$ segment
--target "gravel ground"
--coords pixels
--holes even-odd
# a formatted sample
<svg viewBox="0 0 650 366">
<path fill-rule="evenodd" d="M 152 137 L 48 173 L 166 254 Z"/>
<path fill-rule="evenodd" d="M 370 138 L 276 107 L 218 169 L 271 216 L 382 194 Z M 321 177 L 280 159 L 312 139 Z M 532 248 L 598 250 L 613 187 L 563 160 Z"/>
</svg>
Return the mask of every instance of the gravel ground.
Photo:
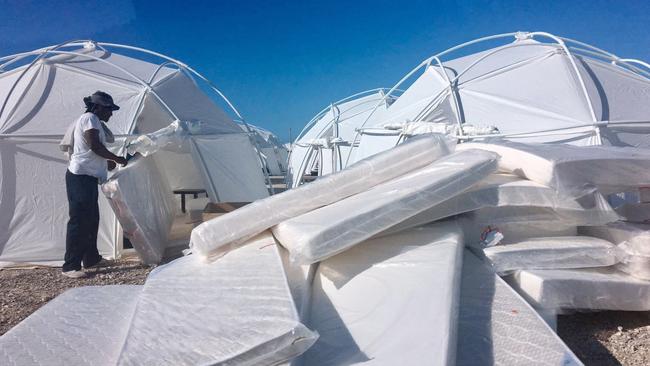
<svg viewBox="0 0 650 366">
<path fill-rule="evenodd" d="M 597 312 L 595 313 L 579 313 L 558 316 L 558 334 L 586 365 L 618 365 L 633 366 L 650 365 L 650 312 Z M 88 278 L 76 280 L 61 276 L 59 268 L 13 269 L 0 270 L 0 335 L 5 332 L 59 294 L 70 288 L 84 286 L 122 284 L 143 284 L 152 267 L 146 266 L 137 262 L 120 260 L 108 267 L 88 272 L 91 274 Z"/>
<path fill-rule="evenodd" d="M 605 311 L 589 313 L 577 313 L 569 315 L 558 316 L 558 334 L 581 360 L 587 365 L 606 365 L 645 366 L 650 365 L 650 312 L 626 312 Z"/>
<path fill-rule="evenodd" d="M 106 267 L 88 271 L 89 277 L 82 279 L 72 279 L 62 276 L 60 268 L 10 269 L 0 270 L 0 336 L 23 319 L 55 297 L 69 288 L 85 286 L 124 284 L 144 284 L 146 277 L 153 267 L 143 265 L 138 262 L 121 260 L 117 261 Z"/>
</svg>

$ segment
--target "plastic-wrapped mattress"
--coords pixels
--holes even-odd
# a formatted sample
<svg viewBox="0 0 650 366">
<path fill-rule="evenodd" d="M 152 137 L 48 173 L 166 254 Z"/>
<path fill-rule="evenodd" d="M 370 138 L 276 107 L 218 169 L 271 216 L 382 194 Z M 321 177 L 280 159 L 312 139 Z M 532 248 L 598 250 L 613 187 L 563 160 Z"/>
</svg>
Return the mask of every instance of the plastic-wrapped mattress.
<svg viewBox="0 0 650 366">
<path fill-rule="evenodd" d="M 624 204 L 616 208 L 616 212 L 622 217 L 624 221 L 636 223 L 650 223 L 650 203 L 633 203 L 631 204 Z"/>
<path fill-rule="evenodd" d="M 624 222 L 617 222 L 603 226 L 579 227 L 580 232 L 584 234 L 602 238 L 618 245 L 617 248 L 617 254 L 619 261 L 615 266 L 620 270 L 638 278 L 646 280 L 650 280 L 650 224 L 636 224 Z"/>
<path fill-rule="evenodd" d="M 532 238 L 524 241 L 511 244 L 493 246 L 484 249 L 483 252 L 497 272 L 503 272 L 520 269 L 552 269 L 602 267 L 610 266 L 616 263 L 615 246 L 606 240 L 584 236 L 571 236 L 566 237 Z"/>
<path fill-rule="evenodd" d="M 579 360 L 537 313 L 507 284 L 484 263 L 469 251 L 465 250 L 463 258 L 462 281 L 459 312 L 457 358 L 456 366 L 491 365 L 546 365 L 550 366 L 563 365 L 583 365 Z"/>
<path fill-rule="evenodd" d="M 117 286 L 80 287 L 68 290 L 39 309 L 9 331 L 0 338 L 0 364 L 5 366 L 42 365 L 106 365 L 115 366 L 125 338 L 142 286 L 121 285 Z"/>
<path fill-rule="evenodd" d="M 639 311 L 650 311 L 650 281 L 641 280 L 633 277 L 612 267 L 604 268 L 574 269 L 542 270 L 524 270 L 518 271 L 508 278 L 508 282 L 525 298 L 536 308 L 552 310 L 573 309 Z"/>
<path fill-rule="evenodd" d="M 168 242 L 168 235 L 175 215 L 172 192 L 160 173 L 155 162 L 152 157 L 139 157 L 130 161 L 126 167 L 121 169 L 102 185 L 102 190 L 106 196 L 122 227 L 125 234 L 130 240 L 143 262 L 147 264 L 156 264 L 160 262 Z"/>
<path fill-rule="evenodd" d="M 497 216 L 480 215 L 479 217 L 473 212 L 459 216 L 459 221 L 463 228 L 465 236 L 465 244 L 471 246 L 481 246 L 485 239 L 490 232 L 498 232 L 502 234 L 504 238 L 499 243 L 506 244 L 514 243 L 537 237 L 550 237 L 573 236 L 577 236 L 577 226 L 573 225 L 568 225 L 562 221 L 544 221 L 538 222 L 534 221 L 526 222 L 502 223 L 502 219 Z M 525 212 L 529 217 L 536 216 L 537 208 L 524 208 Z"/>
<path fill-rule="evenodd" d="M 470 143 L 458 145 L 458 150 L 473 149 L 477 148 L 495 152 L 501 156 L 499 164 L 501 171 L 512 173 L 544 185 L 557 189 L 561 194 L 575 196 L 591 190 L 595 186 L 604 193 L 623 192 L 630 189 L 650 184 L 650 151 L 642 149 L 622 147 L 602 146 L 586 146 L 582 147 L 563 144 L 527 144 L 509 141 L 496 141 L 492 143 Z"/>
<path fill-rule="evenodd" d="M 305 351 L 318 336 L 301 324 L 289 289 L 276 243 L 270 234 L 264 233 L 215 262 L 207 264 L 190 255 L 171 262 L 152 271 L 143 288 L 119 361 L 119 365 L 273 365 L 289 360 Z"/>
<path fill-rule="evenodd" d="M 619 219 L 602 195 L 596 192 L 589 193 L 580 200 L 561 198 L 555 190 L 537 183 L 509 174 L 493 174 L 463 193 L 408 219 L 385 231 L 382 235 L 421 225 L 448 217 L 476 210 L 482 211 L 482 215 L 496 219 L 501 223 L 513 222 L 548 221 L 562 221 L 566 224 L 581 225 L 602 225 Z"/>
<path fill-rule="evenodd" d="M 211 220 L 200 225 L 192 231 L 190 245 L 194 253 L 206 259 L 218 257 L 253 236 L 283 221 L 337 201 L 360 192 L 365 191 L 378 184 L 402 175 L 428 164 L 452 152 L 456 141 L 443 135 L 430 135 L 412 139 L 401 145 L 358 162 L 339 172 L 326 176 L 308 184 L 259 200 L 228 214 Z"/>
<path fill-rule="evenodd" d="M 315 278 L 309 326 L 319 332 L 320 338 L 302 357 L 304 365 L 454 365 L 456 346 L 456 328 L 462 254 L 462 233 L 453 222 L 411 229 L 398 234 L 372 239 L 320 263 Z"/>
<path fill-rule="evenodd" d="M 497 165 L 497 154 L 479 150 L 468 150 L 442 158 L 431 164 L 391 181 L 384 183 L 364 192 L 283 222 L 273 228 L 273 233 L 282 245 L 289 250 L 291 257 L 300 263 L 313 263 L 337 254 L 390 227 L 446 200 L 464 191 L 494 171 Z"/>
</svg>

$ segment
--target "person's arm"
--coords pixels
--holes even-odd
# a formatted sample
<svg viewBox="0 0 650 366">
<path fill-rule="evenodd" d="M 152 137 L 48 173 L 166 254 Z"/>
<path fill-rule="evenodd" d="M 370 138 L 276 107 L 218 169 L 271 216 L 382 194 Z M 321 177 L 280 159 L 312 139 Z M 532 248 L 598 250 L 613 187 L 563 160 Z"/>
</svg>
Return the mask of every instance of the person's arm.
<svg viewBox="0 0 650 366">
<path fill-rule="evenodd" d="M 94 153 L 105 159 L 115 161 L 123 166 L 127 166 L 127 160 L 112 153 L 101 143 L 99 136 L 99 131 L 96 129 L 87 129 L 83 134 L 86 141 Z"/>
</svg>

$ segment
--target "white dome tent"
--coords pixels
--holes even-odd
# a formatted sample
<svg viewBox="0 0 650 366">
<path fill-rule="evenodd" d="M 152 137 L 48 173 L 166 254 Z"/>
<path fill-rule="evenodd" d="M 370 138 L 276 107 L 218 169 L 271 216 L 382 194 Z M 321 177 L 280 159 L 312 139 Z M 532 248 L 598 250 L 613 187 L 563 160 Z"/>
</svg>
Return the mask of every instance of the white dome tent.
<svg viewBox="0 0 650 366">
<path fill-rule="evenodd" d="M 269 131 L 261 127 L 250 124 L 240 126 L 244 129 L 248 128 L 252 130 L 257 143 L 255 147 L 259 147 L 265 163 L 264 167 L 269 174 L 276 176 L 283 176 L 287 170 L 286 166 L 288 158 L 288 150 L 280 141 L 276 135 Z"/>
<path fill-rule="evenodd" d="M 126 145 L 132 136 L 154 132 L 178 121 L 191 125 L 193 133 L 173 150 L 160 150 L 153 157 L 162 176 L 171 189 L 186 188 L 206 189 L 212 201 L 227 202 L 244 202 L 267 196 L 267 178 L 259 166 L 261 157 L 256 153 L 250 131 L 245 133 L 202 89 L 210 90 L 220 97 L 238 119 L 243 120 L 239 113 L 218 89 L 205 78 L 183 63 L 158 53 L 135 47 L 90 41 L 75 41 L 0 58 L 0 223 L 0 266 L 25 263 L 60 264 L 64 254 L 67 207 L 64 177 L 67 161 L 57 145 L 67 128 L 84 111 L 82 98 L 98 90 L 107 91 L 121 108 L 108 123 L 116 138 L 116 143 L 109 149 L 124 155 Z M 101 254 L 111 258 L 119 255 L 122 242 L 121 228 L 105 199 L 100 195 L 100 229 L 98 242 Z"/>
<path fill-rule="evenodd" d="M 381 115 L 392 102 L 399 91 L 394 91 L 393 97 L 385 98 L 387 89 L 378 88 L 361 92 L 347 97 L 331 104 L 325 108 L 309 121 L 292 144 L 289 156 L 287 182 L 290 187 L 296 187 L 302 183 L 305 175 L 309 175 L 312 171 L 316 171 L 319 177 L 345 168 L 345 158 L 350 151 L 357 129 L 374 110 L 376 115 Z M 356 155 L 364 155 L 363 150 Z M 379 101 L 381 107 L 376 107 Z"/>
<path fill-rule="evenodd" d="M 650 146 L 650 65 L 642 61 L 622 58 L 587 44 L 541 32 L 517 32 L 486 37 L 462 44 L 426 59 L 395 85 L 366 117 L 351 142 L 353 147 L 345 158 L 347 164 L 359 159 L 354 150 L 370 146 L 372 151 L 379 151 L 393 147 L 403 137 L 423 132 L 440 132 L 456 135 L 461 141 L 491 137 L 500 137 L 528 142 L 559 142 L 582 145 Z M 385 100 L 395 96 L 398 89 L 406 89 L 385 111 Z M 496 42 L 502 44 L 486 50 L 484 46 Z M 452 55 L 465 51 L 463 56 L 449 59 Z M 409 87 L 406 82 L 415 78 Z"/>
</svg>

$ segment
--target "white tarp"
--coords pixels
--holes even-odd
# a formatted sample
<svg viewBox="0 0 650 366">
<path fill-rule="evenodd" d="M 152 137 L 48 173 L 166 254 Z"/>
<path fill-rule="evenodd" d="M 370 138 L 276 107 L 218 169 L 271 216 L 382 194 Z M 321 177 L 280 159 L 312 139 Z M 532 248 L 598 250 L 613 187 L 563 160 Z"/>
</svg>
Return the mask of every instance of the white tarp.
<svg viewBox="0 0 650 366">
<path fill-rule="evenodd" d="M 523 241 L 505 245 L 498 245 L 486 248 L 482 251 L 498 273 L 521 269 L 555 269 L 601 267 L 611 266 L 617 262 L 615 250 L 615 246 L 606 240 L 584 236 L 567 237 L 533 238 Z"/>
<path fill-rule="evenodd" d="M 535 307 L 554 311 L 563 309 L 596 310 L 650 311 L 650 281 L 637 279 L 611 267 L 604 268 L 543 270 L 523 270 L 517 272 L 507 280 L 525 298 Z"/>
<path fill-rule="evenodd" d="M 118 364 L 123 365 L 163 364 L 176 365 L 275 365 L 298 356 L 314 343 L 318 336 L 301 324 L 289 289 L 276 243 L 268 232 L 250 241 L 244 246 L 215 262 L 208 264 L 200 262 L 194 255 L 187 256 L 155 269 L 148 277 L 141 294 Z"/>
<path fill-rule="evenodd" d="M 390 236 L 369 240 L 339 255 L 330 258 L 320 263 L 315 279 L 309 325 L 321 334 L 319 339 L 302 357 L 305 365 L 434 365 L 455 365 L 457 314 L 462 258 L 462 232 L 454 222 L 412 229 Z"/>
<path fill-rule="evenodd" d="M 499 169 L 504 172 L 511 173 L 558 190 L 560 194 L 573 196 L 588 192 L 594 188 L 598 188 L 603 194 L 622 192 L 642 186 L 650 185 L 650 150 L 607 146 L 587 146 L 581 147 L 563 144 L 528 144 L 506 141 L 497 141 L 490 143 L 470 143 L 458 145 L 458 150 L 473 149 L 482 149 L 498 153 L 501 157 L 499 164 Z"/>
<path fill-rule="evenodd" d="M 490 212 L 486 211 L 480 216 L 488 216 L 492 218 L 494 223 L 507 223 L 538 221 L 542 219 L 548 221 L 562 221 L 567 224 L 584 225 L 589 222 L 604 224 L 615 221 L 619 218 L 600 194 L 594 192 L 584 197 L 579 201 L 560 197 L 555 190 L 537 183 L 519 178 L 509 174 L 493 174 L 463 193 L 408 219 L 389 229 L 385 233 L 396 232 L 410 227 L 414 227 L 448 217 L 480 209 L 493 208 Z"/>
<path fill-rule="evenodd" d="M 285 220 L 366 190 L 382 182 L 397 177 L 427 164 L 452 151 L 456 141 L 440 135 L 432 135 L 421 138 L 357 163 L 344 170 L 307 184 L 255 202 L 242 208 L 199 225 L 192 232 L 190 245 L 193 252 L 205 258 L 214 258 L 219 256 L 253 236 Z"/>
<path fill-rule="evenodd" d="M 459 194 L 496 170 L 498 158 L 496 154 L 479 150 L 469 150 L 444 157 L 430 164 L 390 181 L 378 185 L 373 188 L 329 205 L 282 222 L 273 228 L 273 233 L 283 246 L 288 249 L 293 259 L 301 263 L 313 263 L 339 253 L 408 218 Z"/>
<path fill-rule="evenodd" d="M 168 236 L 175 214 L 171 191 L 166 183 L 161 177 L 154 159 L 142 157 L 131 160 L 129 165 L 121 169 L 115 174 L 103 185 L 102 189 L 122 226 L 124 234 L 128 237 L 144 263 L 149 264 L 156 264 L 160 262 L 168 243 Z"/>
<path fill-rule="evenodd" d="M 87 286 L 68 290 L 46 304 L 6 333 L 0 339 L 0 364 L 7 366 L 40 365 L 44 366 L 57 365 L 80 365 L 115 366 L 129 326 L 142 286 L 122 285 L 114 286 Z"/>
<path fill-rule="evenodd" d="M 456 366 L 493 365 L 546 365 L 550 366 L 565 365 L 583 365 L 567 346 L 528 303 L 523 299 L 487 265 L 466 249 L 463 258 L 462 280 L 459 311 L 457 357 Z"/>
</svg>

